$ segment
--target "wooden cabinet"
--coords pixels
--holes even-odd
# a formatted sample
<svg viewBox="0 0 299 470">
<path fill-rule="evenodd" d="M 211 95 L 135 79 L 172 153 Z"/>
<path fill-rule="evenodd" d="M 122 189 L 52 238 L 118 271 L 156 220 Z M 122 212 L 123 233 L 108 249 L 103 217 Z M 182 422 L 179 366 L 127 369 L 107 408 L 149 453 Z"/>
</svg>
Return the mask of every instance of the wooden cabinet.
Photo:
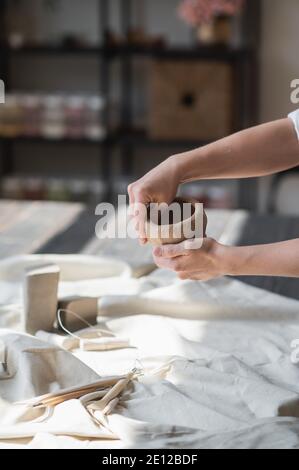
<svg viewBox="0 0 299 470">
<path fill-rule="evenodd" d="M 233 100 L 232 64 L 213 61 L 190 62 L 186 61 L 156 61 L 152 62 L 150 79 L 149 120 L 149 133 L 152 138 L 159 139 L 183 139 L 214 140 L 222 137 L 232 132 Z"/>
</svg>

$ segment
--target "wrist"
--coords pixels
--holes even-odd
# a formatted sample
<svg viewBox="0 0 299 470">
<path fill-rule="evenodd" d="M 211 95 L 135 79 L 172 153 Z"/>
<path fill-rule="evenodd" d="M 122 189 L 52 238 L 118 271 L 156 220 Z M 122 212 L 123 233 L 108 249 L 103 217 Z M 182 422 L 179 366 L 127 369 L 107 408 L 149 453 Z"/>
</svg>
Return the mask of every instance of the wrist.
<svg viewBox="0 0 299 470">
<path fill-rule="evenodd" d="M 171 159 L 175 168 L 177 180 L 178 180 L 179 184 L 183 184 L 193 180 L 197 178 L 193 175 L 194 173 L 195 168 L 194 167 L 194 163 L 192 164 L 190 156 L 188 153 L 180 153 L 182 154 L 177 154 L 171 157 Z"/>
<path fill-rule="evenodd" d="M 206 172 L 206 163 L 209 160 L 208 155 L 207 147 L 202 147 L 191 151 L 178 154 L 171 157 L 176 169 L 176 173 L 179 180 L 179 184 L 182 184 L 197 180 L 203 179 L 209 176 Z"/>
<path fill-rule="evenodd" d="M 222 266 L 224 271 L 224 275 L 233 276 L 240 276 L 252 273 L 251 272 L 252 266 L 252 260 L 254 255 L 253 251 L 253 247 L 239 247 L 225 246 L 221 246 L 222 250 L 222 255 L 221 253 L 222 261 Z"/>
<path fill-rule="evenodd" d="M 182 155 L 174 155 L 170 157 L 165 161 L 165 162 L 167 166 L 167 173 L 169 177 L 170 175 L 173 182 L 174 180 L 178 187 L 182 182 L 182 170 L 183 172 L 182 163 Z"/>
<path fill-rule="evenodd" d="M 213 250 L 212 251 L 214 264 L 221 275 L 226 276 L 224 275 L 229 275 L 232 270 L 231 259 L 232 261 L 232 256 L 230 252 L 230 247 L 217 243 L 219 242 L 214 242 Z"/>
</svg>

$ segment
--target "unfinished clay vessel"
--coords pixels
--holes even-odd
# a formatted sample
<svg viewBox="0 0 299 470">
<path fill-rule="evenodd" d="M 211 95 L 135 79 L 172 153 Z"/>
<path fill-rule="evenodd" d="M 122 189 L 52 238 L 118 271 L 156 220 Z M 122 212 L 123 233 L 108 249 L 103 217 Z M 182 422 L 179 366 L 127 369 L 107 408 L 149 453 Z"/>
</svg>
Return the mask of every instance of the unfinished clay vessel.
<svg viewBox="0 0 299 470">
<path fill-rule="evenodd" d="M 176 198 L 172 203 L 178 203 L 181 209 L 178 215 L 181 217 L 177 220 L 171 210 L 169 213 L 169 224 L 164 224 L 162 220 L 161 214 L 159 214 L 153 218 L 148 208 L 147 219 L 145 226 L 145 230 L 149 243 L 156 245 L 177 244 L 191 238 L 185 236 L 190 230 L 194 231 L 197 223 L 201 224 L 202 232 L 203 236 L 206 236 L 207 217 L 202 207 L 197 200 L 191 199 Z M 183 204 L 191 204 L 191 216 L 184 219 Z"/>
</svg>

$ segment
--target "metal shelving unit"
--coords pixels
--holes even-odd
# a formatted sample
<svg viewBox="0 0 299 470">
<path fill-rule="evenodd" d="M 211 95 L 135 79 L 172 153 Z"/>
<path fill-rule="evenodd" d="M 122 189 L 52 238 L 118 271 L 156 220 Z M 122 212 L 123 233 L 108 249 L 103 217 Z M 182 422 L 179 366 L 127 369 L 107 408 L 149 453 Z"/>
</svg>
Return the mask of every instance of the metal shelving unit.
<svg viewBox="0 0 299 470">
<path fill-rule="evenodd" d="M 1 139 L 3 155 L 2 176 L 13 173 L 14 169 L 14 143 L 64 144 L 97 145 L 99 149 L 99 173 L 108 184 L 109 189 L 107 197 L 111 198 L 113 185 L 112 176 L 112 151 L 119 146 L 121 156 L 123 176 L 132 177 L 135 149 L 142 146 L 158 148 L 175 147 L 181 150 L 203 145 L 208 142 L 171 140 L 156 141 L 148 137 L 146 130 L 136 131 L 133 127 L 134 108 L 133 103 L 134 81 L 134 60 L 147 58 L 197 61 L 202 60 L 213 60 L 229 62 L 234 69 L 234 124 L 232 130 L 236 131 L 256 123 L 258 118 L 258 55 L 260 16 L 260 0 L 249 0 L 243 16 L 242 35 L 248 39 L 241 47 L 236 48 L 213 46 L 209 47 L 175 48 L 142 47 L 129 45 L 111 46 L 106 42 L 107 32 L 110 22 L 110 0 L 98 0 L 99 26 L 101 41 L 98 47 L 71 48 L 46 45 L 28 46 L 18 49 L 10 49 L 4 42 L 4 18 L 8 0 L 3 0 L 0 5 L 0 78 L 4 79 L 7 89 L 10 90 L 10 62 L 15 57 L 26 56 L 46 58 L 67 55 L 75 55 L 79 58 L 94 57 L 99 60 L 99 89 L 101 94 L 106 97 L 108 104 L 111 94 L 112 62 L 118 60 L 121 66 L 120 130 L 113 132 L 108 132 L 111 128 L 109 106 L 106 107 L 103 118 L 105 126 L 108 130 L 107 138 L 100 142 L 95 142 L 84 139 L 77 141 L 72 139 L 56 140 L 39 138 L 29 139 L 20 137 L 15 139 Z M 239 204 L 242 208 L 255 208 L 257 194 L 255 180 L 240 182 Z M 121 31 L 124 38 L 132 27 L 133 0 L 120 0 Z"/>
</svg>

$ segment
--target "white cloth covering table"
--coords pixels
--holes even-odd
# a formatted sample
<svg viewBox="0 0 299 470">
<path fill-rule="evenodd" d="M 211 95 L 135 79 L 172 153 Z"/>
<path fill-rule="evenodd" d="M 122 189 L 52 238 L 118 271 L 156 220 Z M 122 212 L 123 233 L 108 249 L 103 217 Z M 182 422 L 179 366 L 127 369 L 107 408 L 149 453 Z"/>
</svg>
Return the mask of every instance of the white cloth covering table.
<svg viewBox="0 0 299 470">
<path fill-rule="evenodd" d="M 0 381 L 1 404 L 0 433 L 1 446 L 55 447 L 102 448 L 120 447 L 197 448 L 294 448 L 299 446 L 299 366 L 291 362 L 292 341 L 299 337 L 299 315 L 298 302 L 245 285 L 236 280 L 222 279 L 204 284 L 192 281 L 178 281 L 171 272 L 158 270 L 139 279 L 133 278 L 130 266 L 111 259 L 92 258 L 79 256 L 37 256 L 9 259 L 0 263 L 0 277 L 1 327 L 9 327 L 9 331 L 1 329 L 1 338 L 8 347 L 10 360 L 8 370 L 13 370 L 12 378 Z M 61 293 L 93 293 L 100 296 L 100 321 L 115 334 L 129 338 L 132 348 L 106 352 L 59 352 L 51 346 L 17 332 L 22 312 L 20 282 L 24 266 L 45 262 L 58 262 L 62 270 Z M 32 422 L 33 417 L 22 409 L 11 406 L 11 402 L 60 387 L 93 380 L 95 374 L 106 376 L 124 374 L 137 365 L 143 367 L 144 375 L 125 395 L 109 419 L 108 429 L 96 426 L 82 405 L 76 399 L 57 406 L 53 415 L 39 422 Z M 38 353 L 42 348 L 47 350 L 43 357 Z M 48 372 L 43 371 L 46 363 Z"/>
</svg>

